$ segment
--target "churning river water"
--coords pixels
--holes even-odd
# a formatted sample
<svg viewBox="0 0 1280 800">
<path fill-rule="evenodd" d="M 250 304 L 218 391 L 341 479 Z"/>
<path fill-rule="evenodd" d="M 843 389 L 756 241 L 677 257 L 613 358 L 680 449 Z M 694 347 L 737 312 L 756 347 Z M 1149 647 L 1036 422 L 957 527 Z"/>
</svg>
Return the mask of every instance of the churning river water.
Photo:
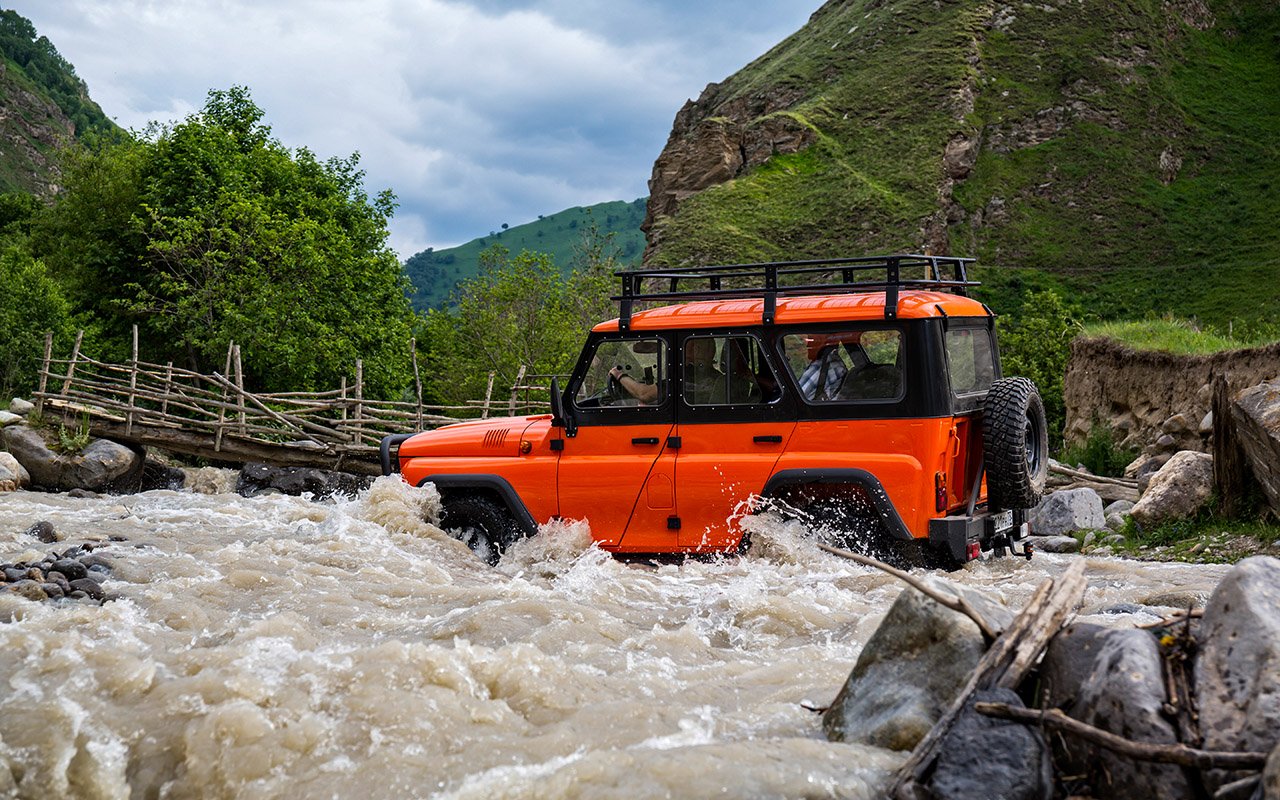
<svg viewBox="0 0 1280 800">
<path fill-rule="evenodd" d="M 755 545 L 748 556 L 660 565 L 621 562 L 594 548 L 583 523 L 553 524 L 511 550 L 496 569 L 487 566 L 429 522 L 439 507 L 433 488 L 412 489 L 395 477 L 378 479 L 358 500 L 316 502 L 294 497 L 160 491 L 93 499 L 24 492 L 0 495 L 0 559 L 29 561 L 85 540 L 125 537 L 101 549 L 116 565 L 103 588 L 119 597 L 101 606 L 65 601 L 41 604 L 0 593 L 0 797 L 151 798 L 874 798 L 904 756 L 884 749 L 825 742 L 814 707 L 829 704 L 902 585 L 890 576 L 822 553 L 798 526 L 767 514 L 748 520 Z M 1207 595 L 1226 568 L 1090 558 L 1085 611 L 1100 621 L 1156 617 L 1127 605 L 1160 593 Z M 1064 569 L 1072 556 L 1037 555 L 1031 562 L 1009 558 L 972 564 L 950 576 L 1021 607 L 1041 580 Z M 42 546 L 23 532 L 37 520 L 50 520 L 66 541 Z"/>
</svg>

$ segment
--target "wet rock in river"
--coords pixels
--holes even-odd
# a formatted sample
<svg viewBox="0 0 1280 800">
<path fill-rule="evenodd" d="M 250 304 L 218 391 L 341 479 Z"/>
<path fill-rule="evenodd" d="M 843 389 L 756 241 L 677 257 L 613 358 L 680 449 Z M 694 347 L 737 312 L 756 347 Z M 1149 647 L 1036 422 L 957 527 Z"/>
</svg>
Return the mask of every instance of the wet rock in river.
<svg viewBox="0 0 1280 800">
<path fill-rule="evenodd" d="M 88 578 L 82 578 L 70 581 L 69 591 L 65 593 L 69 595 L 73 592 L 81 592 L 95 600 L 102 600 L 104 596 L 103 590 L 95 580 Z"/>
<path fill-rule="evenodd" d="M 1280 739 L 1280 560 L 1263 555 L 1242 560 L 1222 579 L 1206 606 L 1200 629 L 1200 651 L 1195 670 L 1195 684 L 1200 710 L 1200 724 L 1206 750 L 1269 751 Z M 1205 776 L 1211 792 L 1243 774 L 1212 771 Z"/>
<path fill-rule="evenodd" d="M 275 467 L 259 463 L 245 464 L 238 477 L 235 491 L 242 496 L 251 497 L 275 491 L 295 496 L 307 493 L 319 498 L 340 494 L 353 497 L 371 484 L 373 478 L 312 468 L 292 467 Z"/>
<path fill-rule="evenodd" d="M 1049 702 L 1059 706 L 1072 717 L 1128 739 L 1155 744 L 1175 744 L 1179 741 L 1174 727 L 1164 714 L 1166 692 L 1158 641 L 1149 631 L 1130 629 L 1108 629 L 1077 625 L 1071 635 L 1061 634 L 1051 644 L 1042 669 L 1048 688 Z M 1055 751 L 1065 756 L 1058 768 L 1065 774 L 1085 774 L 1097 797 L 1153 797 L 1176 798 L 1195 796 L 1183 770 L 1177 766 L 1136 761 L 1079 741 L 1055 743 Z"/>
<path fill-rule="evenodd" d="M 39 585 L 40 587 L 48 599 L 60 599 L 66 595 L 57 583 L 50 582 Z"/>
<path fill-rule="evenodd" d="M 92 440 L 82 451 L 74 455 L 64 455 L 53 452 L 40 432 L 24 426 L 13 426 L 3 429 L 5 446 L 30 474 L 32 484 L 43 488 L 61 491 L 79 488 L 100 492 L 141 468 L 142 457 L 133 449 L 109 440 L 101 439 Z"/>
<path fill-rule="evenodd" d="M 1061 535 L 1059 536 L 1037 536 L 1029 540 L 1037 550 L 1050 553 L 1076 553 L 1080 548 L 1080 543 L 1075 537 Z"/>
<path fill-rule="evenodd" d="M 1154 527 L 1164 522 L 1192 516 L 1207 503 L 1213 489 L 1213 458 L 1209 454 L 1192 451 L 1182 451 L 1177 453 L 1155 474 L 1130 514 L 1134 521 L 1144 528 Z"/>
<path fill-rule="evenodd" d="M 975 692 L 944 738 L 928 787 L 934 800 L 969 800 L 976 797 L 991 800 L 1049 800 L 1053 795 L 1054 785 L 1052 763 L 1048 746 L 1038 729 L 1020 723 L 979 715 L 974 709 L 974 702 L 997 702 L 1023 708 L 1022 700 L 1009 688 Z"/>
<path fill-rule="evenodd" d="M 59 541 L 61 537 L 57 533 L 52 523 L 45 521 L 39 521 L 26 530 L 26 535 L 34 537 L 43 543 L 51 543 Z"/>
<path fill-rule="evenodd" d="M 41 602 L 48 599 L 40 584 L 32 580 L 23 580 L 18 582 L 7 585 L 5 590 L 17 595 L 36 602 Z"/>
<path fill-rule="evenodd" d="M 830 740 L 868 744 L 898 750 L 910 750 L 923 738 L 955 699 L 987 647 L 979 627 L 965 615 L 944 607 L 913 588 L 904 589 L 862 651 L 851 674 L 821 721 Z M 945 591 L 959 592 L 993 621 L 990 626 L 998 631 L 1006 627 L 1013 615 L 980 592 L 937 580 L 931 582 Z"/>
<path fill-rule="evenodd" d="M 52 565 L 52 569 L 61 573 L 69 580 L 75 580 L 86 576 L 87 568 L 81 563 L 73 558 L 65 557 L 55 561 Z"/>
<path fill-rule="evenodd" d="M 0 492 L 15 491 L 27 488 L 30 484 L 30 476 L 28 472 L 14 456 L 8 452 L 0 451 Z"/>
</svg>

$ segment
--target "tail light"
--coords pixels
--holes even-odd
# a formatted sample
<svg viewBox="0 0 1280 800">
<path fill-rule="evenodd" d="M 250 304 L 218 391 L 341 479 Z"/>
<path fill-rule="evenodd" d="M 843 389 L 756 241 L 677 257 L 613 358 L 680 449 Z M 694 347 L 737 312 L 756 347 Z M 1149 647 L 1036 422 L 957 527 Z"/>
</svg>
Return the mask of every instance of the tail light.
<svg viewBox="0 0 1280 800">
<path fill-rule="evenodd" d="M 980 545 L 976 542 L 972 542 L 967 545 L 967 556 L 968 560 L 974 560 L 980 557 Z"/>
</svg>

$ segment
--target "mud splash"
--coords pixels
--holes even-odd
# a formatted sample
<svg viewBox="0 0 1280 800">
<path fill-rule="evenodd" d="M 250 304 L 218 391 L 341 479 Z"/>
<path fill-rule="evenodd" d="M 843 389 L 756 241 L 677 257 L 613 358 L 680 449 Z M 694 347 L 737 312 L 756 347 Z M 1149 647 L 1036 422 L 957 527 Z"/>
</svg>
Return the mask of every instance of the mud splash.
<svg viewBox="0 0 1280 800">
<path fill-rule="evenodd" d="M 102 606 L 0 599 L 0 796 L 100 798 L 281 797 L 618 798 L 726 796 L 872 798 L 903 756 L 889 751 L 825 742 L 817 716 L 803 707 L 829 703 L 900 587 L 891 577 L 822 554 L 797 526 L 767 514 L 748 520 L 755 545 L 747 557 L 655 566 L 620 562 L 594 548 L 583 524 L 554 524 L 510 551 L 497 569 L 487 567 L 429 522 L 439 510 L 436 493 L 382 478 L 358 500 L 323 504 L 282 496 L 254 498 L 159 491 L 117 498 L 83 499 L 20 492 L 0 497 L 0 556 L 12 561 L 46 551 L 20 533 L 36 520 L 49 519 L 70 543 L 116 535 L 128 539 L 108 549 L 117 564 L 105 588 L 121 598 Z M 1158 593 L 1207 594 L 1226 568 L 1091 559 L 1088 607 L 1101 620 L 1155 617 L 1131 605 Z M 1030 563 L 1008 559 L 971 565 L 954 576 L 1020 606 L 1042 578 L 1065 568 L 1065 557 L 1039 556 Z"/>
</svg>

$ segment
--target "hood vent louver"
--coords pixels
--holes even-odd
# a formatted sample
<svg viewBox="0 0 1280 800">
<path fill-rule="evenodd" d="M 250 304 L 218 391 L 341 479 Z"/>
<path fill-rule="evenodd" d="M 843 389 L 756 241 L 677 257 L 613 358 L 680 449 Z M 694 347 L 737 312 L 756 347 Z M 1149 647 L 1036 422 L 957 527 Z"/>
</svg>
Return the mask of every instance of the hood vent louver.
<svg viewBox="0 0 1280 800">
<path fill-rule="evenodd" d="M 489 431 L 485 434 L 482 447 L 487 448 L 500 448 L 504 446 L 507 435 L 510 431 L 510 428 L 502 428 Z"/>
</svg>

